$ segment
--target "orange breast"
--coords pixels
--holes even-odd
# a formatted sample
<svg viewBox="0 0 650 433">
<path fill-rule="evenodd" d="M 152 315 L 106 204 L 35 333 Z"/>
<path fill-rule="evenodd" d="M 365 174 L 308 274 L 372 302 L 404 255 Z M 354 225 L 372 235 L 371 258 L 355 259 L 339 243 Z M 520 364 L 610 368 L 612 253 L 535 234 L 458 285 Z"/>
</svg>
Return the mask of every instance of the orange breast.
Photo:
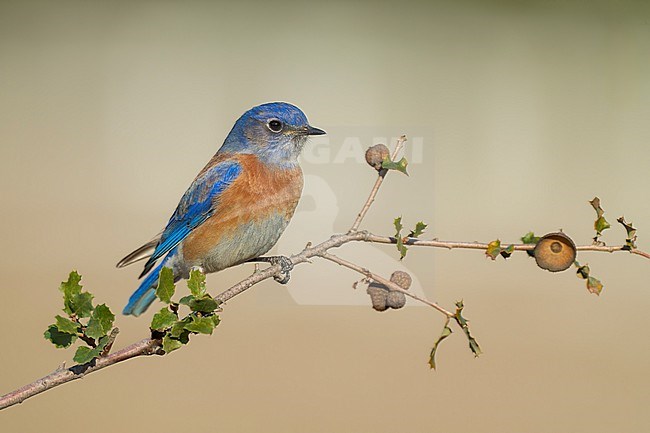
<svg viewBox="0 0 650 433">
<path fill-rule="evenodd" d="M 262 163 L 253 155 L 238 155 L 234 157 L 242 165 L 242 173 L 216 200 L 215 212 L 208 220 L 194 230 L 183 242 L 181 249 L 184 260 L 188 266 L 203 266 L 208 271 L 213 272 L 263 254 L 273 246 L 293 215 L 302 191 L 303 181 L 302 171 L 298 166 L 288 169 L 270 168 Z"/>
</svg>

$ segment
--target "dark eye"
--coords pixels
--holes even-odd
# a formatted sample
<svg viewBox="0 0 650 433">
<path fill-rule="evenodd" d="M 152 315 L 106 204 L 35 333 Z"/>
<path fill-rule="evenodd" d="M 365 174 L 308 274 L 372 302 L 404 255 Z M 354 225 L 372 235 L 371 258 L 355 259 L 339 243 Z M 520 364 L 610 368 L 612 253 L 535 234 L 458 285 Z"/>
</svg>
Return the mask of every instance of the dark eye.
<svg viewBox="0 0 650 433">
<path fill-rule="evenodd" d="M 267 124 L 267 126 L 271 131 L 276 133 L 281 131 L 283 127 L 283 126 L 282 122 L 276 119 L 271 119 Z"/>
</svg>

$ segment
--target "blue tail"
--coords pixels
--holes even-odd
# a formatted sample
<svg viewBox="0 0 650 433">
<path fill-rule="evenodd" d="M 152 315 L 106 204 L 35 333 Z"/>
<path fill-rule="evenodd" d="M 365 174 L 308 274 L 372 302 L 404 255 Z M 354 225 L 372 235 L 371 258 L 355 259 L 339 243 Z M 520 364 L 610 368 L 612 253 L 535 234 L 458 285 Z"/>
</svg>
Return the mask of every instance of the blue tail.
<svg viewBox="0 0 650 433">
<path fill-rule="evenodd" d="M 167 260 L 164 260 L 146 276 L 138 288 L 131 296 L 128 303 L 125 307 L 122 312 L 125 315 L 131 315 L 138 316 L 146 310 L 156 298 L 155 292 L 158 282 L 160 271 Z"/>
</svg>

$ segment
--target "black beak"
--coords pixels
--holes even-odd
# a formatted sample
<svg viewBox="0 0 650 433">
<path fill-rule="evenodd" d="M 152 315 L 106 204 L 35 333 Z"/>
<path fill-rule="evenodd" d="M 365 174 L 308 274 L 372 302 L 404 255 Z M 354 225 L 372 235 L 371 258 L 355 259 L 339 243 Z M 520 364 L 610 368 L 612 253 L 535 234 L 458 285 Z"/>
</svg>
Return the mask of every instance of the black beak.
<svg viewBox="0 0 650 433">
<path fill-rule="evenodd" d="M 327 133 L 323 130 L 315 127 L 309 126 L 307 126 L 306 131 L 306 135 L 323 135 Z"/>
</svg>

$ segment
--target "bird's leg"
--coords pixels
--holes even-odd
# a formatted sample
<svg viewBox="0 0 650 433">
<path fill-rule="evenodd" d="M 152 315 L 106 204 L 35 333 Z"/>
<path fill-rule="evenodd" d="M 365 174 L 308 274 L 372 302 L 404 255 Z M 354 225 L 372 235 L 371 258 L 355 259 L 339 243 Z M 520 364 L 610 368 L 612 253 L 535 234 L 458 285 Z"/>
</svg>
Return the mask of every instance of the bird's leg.
<svg viewBox="0 0 650 433">
<path fill-rule="evenodd" d="M 274 276 L 274 280 L 282 284 L 287 284 L 290 279 L 290 272 L 294 266 L 290 259 L 285 256 L 269 256 L 267 257 L 259 257 L 248 260 L 248 262 L 265 262 L 270 264 L 274 266 L 278 264 L 281 266 L 281 270 Z"/>
</svg>

